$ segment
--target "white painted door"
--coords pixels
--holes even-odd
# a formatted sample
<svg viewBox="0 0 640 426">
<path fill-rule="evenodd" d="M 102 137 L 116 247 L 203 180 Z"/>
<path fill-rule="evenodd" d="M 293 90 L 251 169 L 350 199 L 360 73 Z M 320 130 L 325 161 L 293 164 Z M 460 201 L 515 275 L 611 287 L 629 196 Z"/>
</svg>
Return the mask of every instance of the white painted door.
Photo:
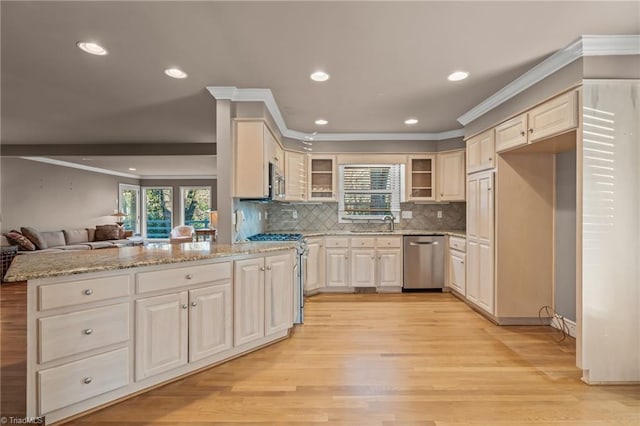
<svg viewBox="0 0 640 426">
<path fill-rule="evenodd" d="M 378 285 L 381 287 L 402 287 L 403 281 L 402 249 L 389 249 L 381 250 L 380 248 L 377 252 L 378 276 Z"/>
<path fill-rule="evenodd" d="M 291 255 L 288 254 L 284 255 L 270 256 L 265 258 L 265 335 L 267 336 L 287 329 L 291 327 L 293 323 L 292 317 L 293 307 L 293 268 Z"/>
<path fill-rule="evenodd" d="M 467 173 L 471 173 L 492 168 L 494 167 L 495 147 L 494 130 L 492 129 L 468 139 L 467 142 Z"/>
<path fill-rule="evenodd" d="M 314 291 L 324 286 L 324 253 L 323 249 L 322 238 L 316 239 L 309 239 L 307 243 L 308 253 L 305 262 L 305 291 L 309 292 Z"/>
<path fill-rule="evenodd" d="M 476 223 L 477 223 L 477 232 L 476 236 L 480 239 L 486 242 L 491 242 L 493 239 L 494 221 L 493 208 L 493 194 L 494 190 L 493 185 L 493 172 L 484 172 L 477 177 L 478 181 L 478 191 Z"/>
<path fill-rule="evenodd" d="M 136 381 L 179 367 L 187 363 L 188 333 L 188 297 L 187 292 L 170 294 L 137 300 L 135 304 L 136 325 L 135 350 L 136 356 L 135 369 Z"/>
<path fill-rule="evenodd" d="M 348 275 L 349 268 L 348 249 L 342 248 L 326 248 L 326 283 L 327 287 L 345 287 L 349 286 Z"/>
<path fill-rule="evenodd" d="M 450 286 L 458 292 L 463 295 L 465 295 L 466 287 L 465 254 L 459 251 L 451 250 L 450 253 L 449 260 Z"/>
<path fill-rule="evenodd" d="M 351 249 L 351 287 L 375 287 L 375 274 L 376 256 L 375 249 Z"/>
<path fill-rule="evenodd" d="M 264 337 L 264 279 L 265 275 L 264 258 L 258 258 L 236 261 L 234 263 L 234 346 L 238 346 Z"/>
<path fill-rule="evenodd" d="M 493 248 L 491 244 L 481 241 L 478 245 L 478 263 L 479 269 L 478 273 L 479 279 L 479 296 L 476 303 L 488 312 L 493 314 L 494 302 L 494 288 L 493 271 L 494 259 Z"/>
<path fill-rule="evenodd" d="M 438 188 L 437 195 L 439 201 L 465 201 L 465 150 L 449 152 L 437 155 L 436 171 L 438 176 L 437 181 Z"/>
<path fill-rule="evenodd" d="M 531 143 L 566 131 L 577 127 L 578 121 L 577 94 L 576 90 L 549 101 L 533 109 L 528 113 L 529 127 L 529 142 Z"/>
<path fill-rule="evenodd" d="M 475 304 L 479 304 L 480 296 L 479 258 L 479 244 L 474 240 L 468 238 L 467 245 L 466 292 L 466 297 Z"/>
<path fill-rule="evenodd" d="M 212 286 L 189 291 L 189 363 L 232 348 L 233 329 L 231 280 Z"/>
</svg>

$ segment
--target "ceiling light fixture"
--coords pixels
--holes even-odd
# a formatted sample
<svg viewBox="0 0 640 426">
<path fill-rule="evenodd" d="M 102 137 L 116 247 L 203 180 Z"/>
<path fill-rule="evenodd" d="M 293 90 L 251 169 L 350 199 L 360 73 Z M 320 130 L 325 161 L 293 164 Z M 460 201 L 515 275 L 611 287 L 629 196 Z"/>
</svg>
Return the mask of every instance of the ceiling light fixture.
<svg viewBox="0 0 640 426">
<path fill-rule="evenodd" d="M 328 121 L 324 119 L 317 119 L 316 121 L 315 119 L 315 124 L 318 125 L 323 126 L 329 123 L 328 122 Z"/>
<path fill-rule="evenodd" d="M 418 119 L 412 118 L 410 118 L 406 120 L 403 122 L 407 125 L 414 125 L 418 123 Z"/>
<path fill-rule="evenodd" d="M 314 81 L 318 82 L 322 82 L 327 81 L 330 77 L 331 76 L 327 73 L 322 71 L 316 71 L 310 75 L 310 78 Z"/>
<path fill-rule="evenodd" d="M 456 71 L 452 73 L 447 77 L 449 81 L 458 81 L 466 79 L 469 75 L 469 73 L 465 71 Z"/>
<path fill-rule="evenodd" d="M 187 77 L 187 73 L 186 73 L 178 68 L 168 68 L 164 70 L 164 72 L 167 76 L 178 79 L 183 79 Z"/>
<path fill-rule="evenodd" d="M 106 49 L 105 49 L 101 46 L 95 43 L 91 42 L 77 42 L 76 44 L 78 48 L 79 48 L 85 52 L 90 54 L 102 56 L 107 54 L 108 53 Z"/>
<path fill-rule="evenodd" d="M 131 167 L 127 169 L 130 171 L 135 171 L 138 169 Z"/>
</svg>

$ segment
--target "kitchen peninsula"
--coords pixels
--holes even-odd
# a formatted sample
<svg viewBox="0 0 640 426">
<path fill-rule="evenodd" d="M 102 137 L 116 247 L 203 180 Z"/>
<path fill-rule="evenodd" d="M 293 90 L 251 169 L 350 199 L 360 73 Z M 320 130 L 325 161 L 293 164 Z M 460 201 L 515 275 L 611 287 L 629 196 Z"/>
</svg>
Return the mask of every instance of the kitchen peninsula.
<svg viewBox="0 0 640 426">
<path fill-rule="evenodd" d="M 24 353 L 26 360 L 26 416 L 46 416 L 47 422 L 55 422 L 227 360 L 287 337 L 293 322 L 293 287 L 295 271 L 295 251 L 292 243 L 252 243 L 228 245 L 198 242 L 183 244 L 152 244 L 142 247 L 129 247 L 91 251 L 43 254 L 36 257 L 17 256 L 7 274 L 6 282 L 26 281 L 25 300 L 16 302 L 15 307 L 26 306 L 26 313 L 15 312 L 17 318 L 26 316 L 26 346 L 23 351 L 3 344 L 3 351 L 10 349 L 13 354 Z M 14 366 L 25 360 L 11 359 Z M 2 309 L 12 309 L 6 303 Z M 15 377 L 23 383 L 25 377 Z"/>
</svg>

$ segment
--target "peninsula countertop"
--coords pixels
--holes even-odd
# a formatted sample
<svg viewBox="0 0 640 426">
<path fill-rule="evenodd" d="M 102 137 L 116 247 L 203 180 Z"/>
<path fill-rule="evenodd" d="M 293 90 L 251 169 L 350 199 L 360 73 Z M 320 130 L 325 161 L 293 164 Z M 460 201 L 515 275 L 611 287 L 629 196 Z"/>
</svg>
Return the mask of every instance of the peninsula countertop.
<svg viewBox="0 0 640 426">
<path fill-rule="evenodd" d="M 97 249 L 99 250 L 64 251 L 57 253 L 48 253 L 19 255 L 15 257 L 5 277 L 5 282 L 12 282 L 96 272 L 165 264 L 169 264 L 246 255 L 265 253 L 295 248 L 295 243 L 289 242 L 278 242 L 240 243 L 231 245 L 206 242 L 193 242 L 180 244 L 158 243 L 152 243 L 142 246 Z"/>
<path fill-rule="evenodd" d="M 323 231 L 301 230 L 271 231 L 265 232 L 274 234 L 283 233 L 297 233 L 301 234 L 305 237 L 340 236 L 350 236 L 354 237 L 361 236 L 393 236 L 416 235 L 445 235 L 454 236 L 462 238 L 466 238 L 466 230 L 407 230 L 399 229 L 394 231 L 378 230 L 359 230 L 355 231 L 351 230 L 327 230 Z"/>
</svg>

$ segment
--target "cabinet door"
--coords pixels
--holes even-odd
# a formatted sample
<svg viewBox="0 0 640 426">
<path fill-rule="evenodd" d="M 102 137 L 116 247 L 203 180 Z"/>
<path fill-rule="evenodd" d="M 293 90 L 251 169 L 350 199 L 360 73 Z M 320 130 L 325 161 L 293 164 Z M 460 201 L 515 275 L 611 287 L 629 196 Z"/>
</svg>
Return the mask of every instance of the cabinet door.
<svg viewBox="0 0 640 426">
<path fill-rule="evenodd" d="M 306 178 L 305 155 L 301 153 L 287 151 L 284 153 L 285 159 L 285 183 L 286 187 L 285 192 L 285 200 L 290 201 L 304 201 L 306 198 Z"/>
<path fill-rule="evenodd" d="M 307 248 L 308 251 L 305 262 L 305 279 L 304 283 L 305 287 L 305 291 L 309 292 L 314 291 L 324 286 L 324 255 L 322 239 L 308 239 Z"/>
<path fill-rule="evenodd" d="M 456 151 L 454 152 L 443 153 L 437 155 L 437 183 L 438 187 L 437 196 L 438 201 L 465 201 L 465 151 Z"/>
<path fill-rule="evenodd" d="M 466 287 L 465 254 L 454 250 L 451 250 L 449 258 L 449 268 L 450 286 L 458 292 L 463 295 L 465 295 Z"/>
<path fill-rule="evenodd" d="M 271 132 L 269 128 L 263 123 L 263 137 L 266 154 L 265 158 L 267 163 L 273 163 L 277 171 L 280 175 L 284 175 L 284 153 L 282 149 L 274 136 Z"/>
<path fill-rule="evenodd" d="M 527 144 L 527 114 L 523 114 L 496 127 L 495 135 L 496 152 L 502 152 L 517 147 L 522 146 Z"/>
<path fill-rule="evenodd" d="M 402 255 L 402 249 L 393 249 L 377 250 L 377 251 L 378 275 L 378 285 L 381 287 L 402 287 L 403 282 Z"/>
<path fill-rule="evenodd" d="M 494 131 L 491 129 L 471 138 L 467 140 L 467 173 L 471 173 L 482 170 L 489 169 L 494 167 L 495 148 Z"/>
<path fill-rule="evenodd" d="M 136 355 L 135 372 L 137 381 L 187 364 L 188 334 L 188 297 L 187 292 L 182 292 L 137 300 L 135 304 L 136 325 L 135 350 Z"/>
<path fill-rule="evenodd" d="M 529 125 L 529 143 L 533 142 L 576 128 L 578 123 L 577 98 L 577 92 L 573 91 L 549 101 L 529 111 L 528 115 Z"/>
<path fill-rule="evenodd" d="M 308 200 L 313 201 L 336 201 L 336 177 L 335 156 L 325 156 L 311 155 L 309 158 L 308 167 L 307 190 Z"/>
<path fill-rule="evenodd" d="M 477 301 L 478 305 L 489 313 L 493 315 L 494 299 L 494 287 L 493 272 L 494 258 L 492 245 L 481 241 L 478 245 L 478 273 L 479 281 L 478 285 L 479 293 Z"/>
<path fill-rule="evenodd" d="M 232 315 L 231 292 L 231 281 L 212 286 L 189 291 L 189 363 L 232 348 L 233 319 Z"/>
<path fill-rule="evenodd" d="M 466 206 L 467 214 L 467 235 L 471 237 L 477 237 L 478 232 L 477 217 L 479 183 L 477 175 L 469 175 L 467 182 L 467 202 Z"/>
<path fill-rule="evenodd" d="M 433 155 L 425 155 L 423 156 L 411 156 L 408 158 L 407 181 L 407 200 L 423 201 L 436 200 L 436 186 L 435 165 L 436 157 Z"/>
<path fill-rule="evenodd" d="M 262 338 L 264 333 L 264 258 L 235 261 L 234 264 L 234 346 L 239 346 L 252 341 Z"/>
<path fill-rule="evenodd" d="M 260 198 L 268 196 L 268 172 L 269 144 L 265 144 L 264 137 L 265 132 L 269 133 L 262 121 L 237 121 L 235 128 L 236 131 L 234 183 L 234 197 Z"/>
<path fill-rule="evenodd" d="M 326 248 L 326 283 L 327 287 L 345 287 L 349 286 L 348 275 L 348 249 L 338 248 Z"/>
<path fill-rule="evenodd" d="M 375 249 L 351 249 L 351 287 L 375 287 L 375 266 L 376 262 Z"/>
<path fill-rule="evenodd" d="M 486 172 L 479 176 L 478 177 L 478 192 L 476 221 L 477 227 L 477 236 L 481 241 L 488 242 L 493 240 L 494 221 L 493 172 Z"/>
<path fill-rule="evenodd" d="M 479 265 L 480 258 L 479 257 L 479 246 L 476 240 L 468 239 L 467 246 L 467 251 L 466 258 L 467 256 L 466 279 L 466 295 L 467 299 L 476 304 L 478 304 L 480 299 L 480 288 Z"/>
<path fill-rule="evenodd" d="M 287 329 L 292 326 L 293 298 L 293 268 L 291 255 L 288 254 L 284 255 L 272 256 L 265 258 L 265 335 L 270 335 Z"/>
</svg>

